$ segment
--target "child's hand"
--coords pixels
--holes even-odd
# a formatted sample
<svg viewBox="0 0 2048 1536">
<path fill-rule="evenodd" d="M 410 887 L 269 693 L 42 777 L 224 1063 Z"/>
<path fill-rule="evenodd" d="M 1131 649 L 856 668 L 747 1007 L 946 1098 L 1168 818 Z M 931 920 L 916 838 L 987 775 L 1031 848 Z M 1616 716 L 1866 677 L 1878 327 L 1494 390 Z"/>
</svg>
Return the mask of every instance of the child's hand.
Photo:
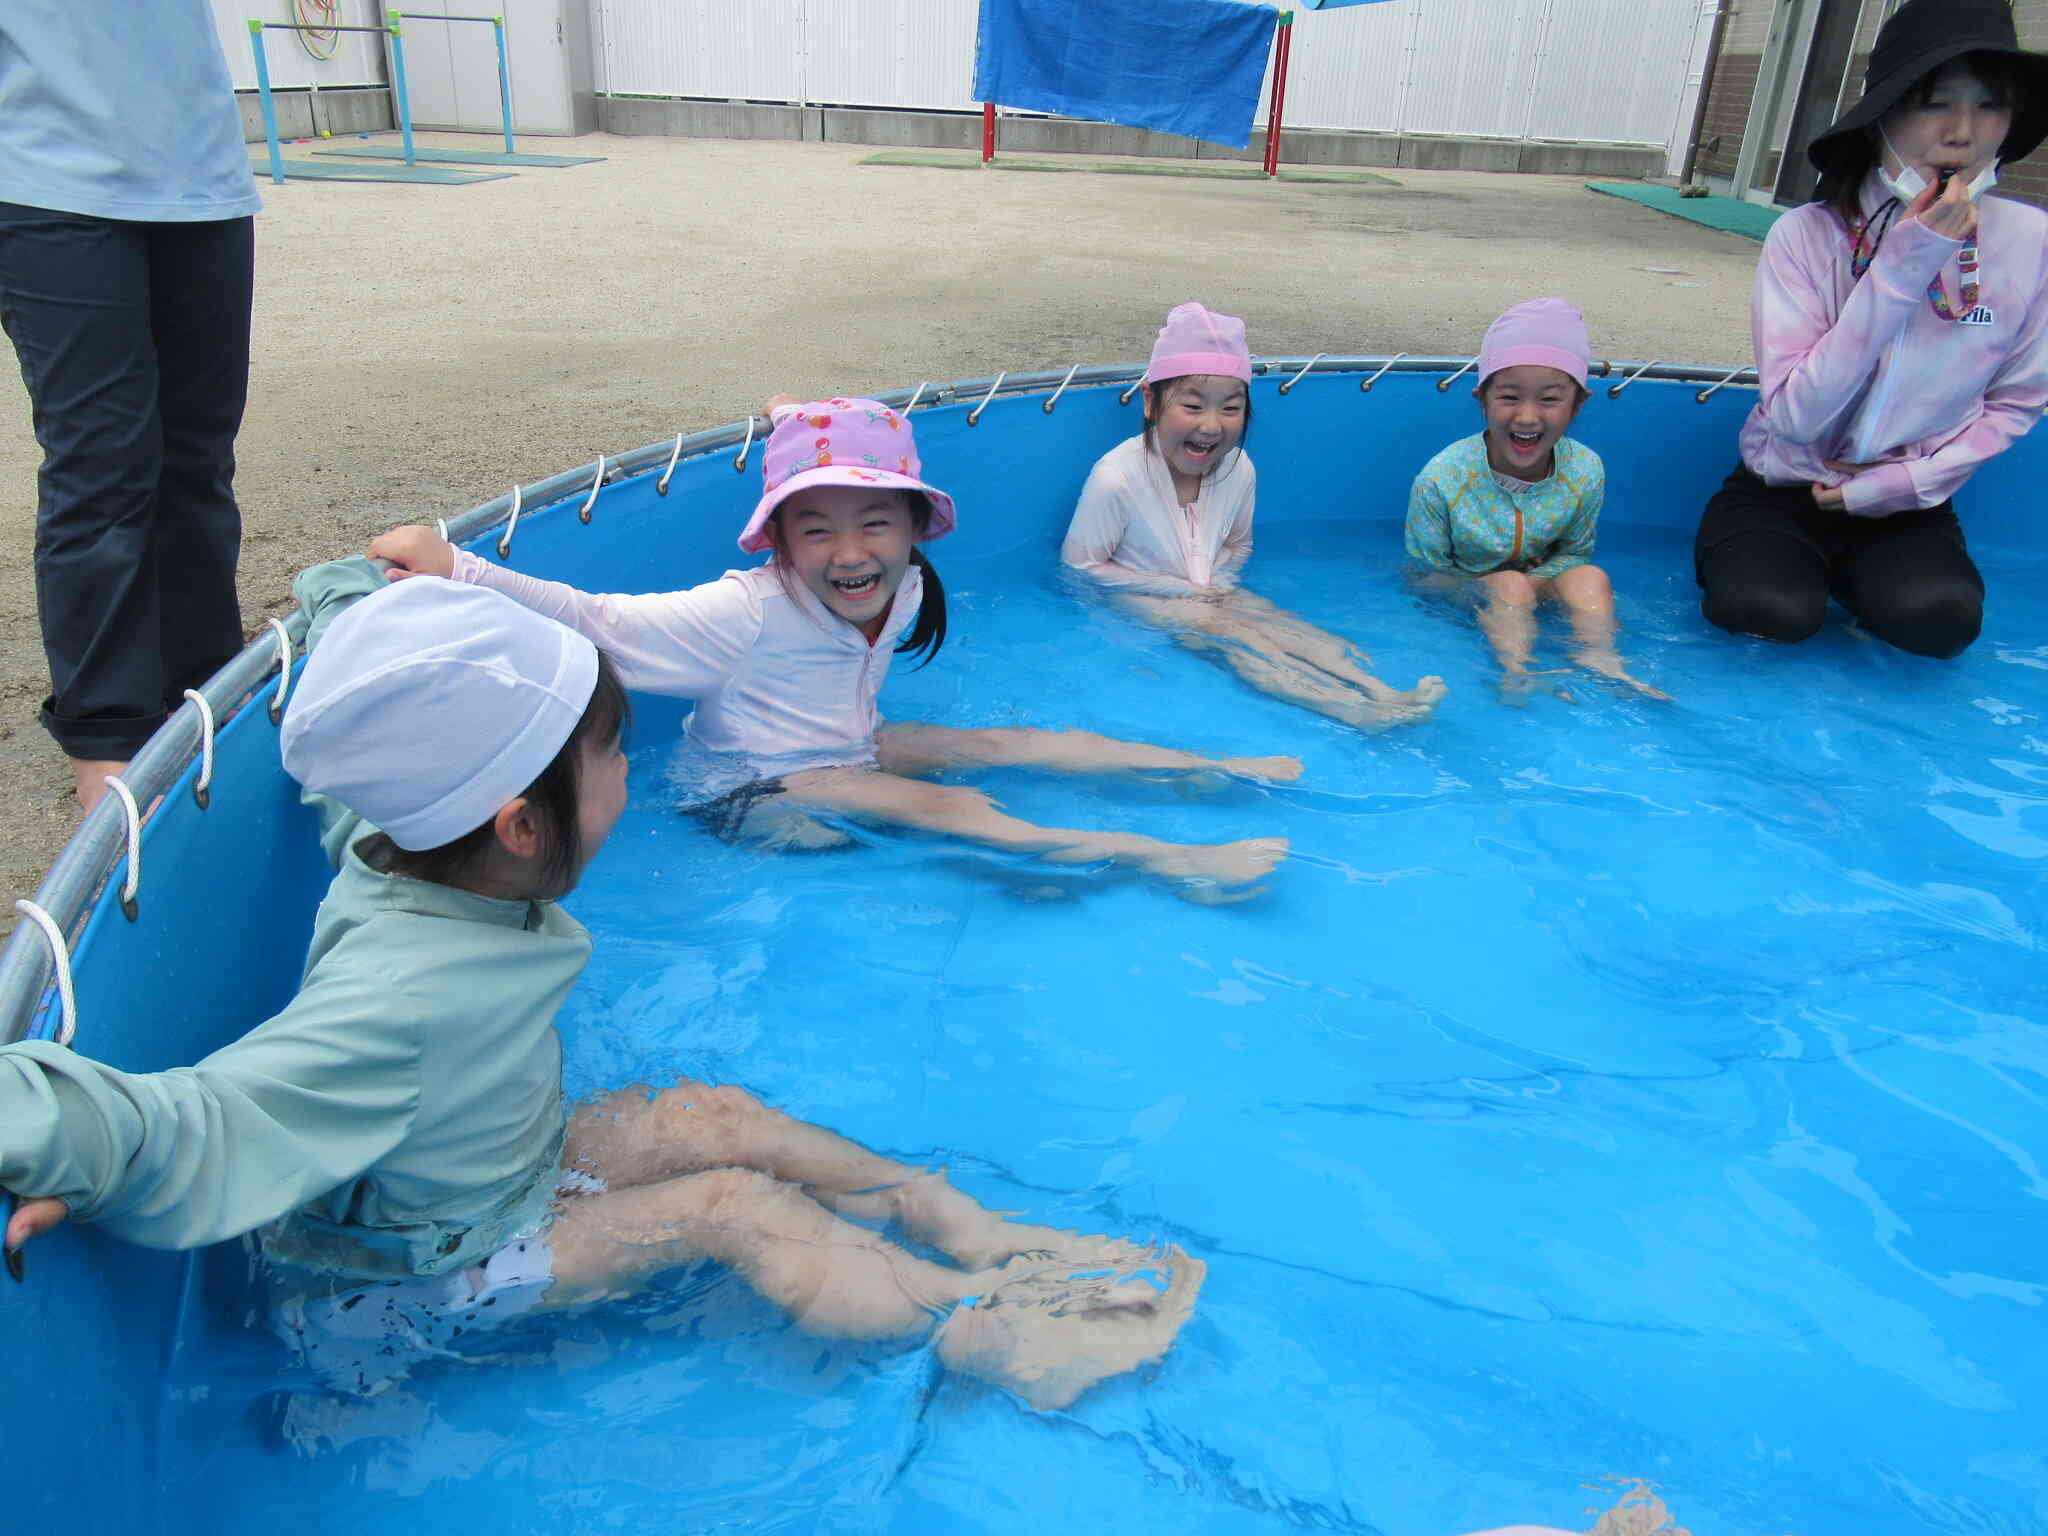
<svg viewBox="0 0 2048 1536">
<path fill-rule="evenodd" d="M 389 580 L 398 580 L 417 575 L 431 575 L 445 578 L 452 577 L 454 568 L 454 546 L 429 527 L 410 525 L 393 529 L 371 540 L 365 551 L 369 558 L 389 561 L 392 567 L 386 574 Z"/>
<path fill-rule="evenodd" d="M 797 396 L 785 393 L 778 393 L 767 398 L 762 405 L 761 414 L 772 422 L 777 410 L 799 406 L 805 402 Z"/>
<path fill-rule="evenodd" d="M 68 1217 L 68 1205 L 63 1200 L 50 1197 L 21 1199 L 6 1227 L 4 1237 L 0 1244 L 10 1254 L 16 1252 L 27 1242 L 57 1227 Z"/>
</svg>

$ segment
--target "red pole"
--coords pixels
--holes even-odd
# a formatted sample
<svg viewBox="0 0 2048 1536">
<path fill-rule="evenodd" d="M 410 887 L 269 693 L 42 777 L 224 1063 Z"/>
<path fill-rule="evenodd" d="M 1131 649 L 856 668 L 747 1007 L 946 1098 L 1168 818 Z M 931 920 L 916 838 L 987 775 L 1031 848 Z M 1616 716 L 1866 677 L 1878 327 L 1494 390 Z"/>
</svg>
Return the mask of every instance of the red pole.
<svg viewBox="0 0 2048 1536">
<path fill-rule="evenodd" d="M 1266 175 L 1277 178 L 1288 69 L 1291 55 L 1292 12 L 1282 12 L 1276 25 L 1275 51 L 1276 55 L 1272 103 L 1266 149 Z"/>
<path fill-rule="evenodd" d="M 996 137 L 996 109 L 993 102 L 983 104 L 983 130 L 982 163 L 986 164 L 992 161 L 995 155 Z"/>
</svg>

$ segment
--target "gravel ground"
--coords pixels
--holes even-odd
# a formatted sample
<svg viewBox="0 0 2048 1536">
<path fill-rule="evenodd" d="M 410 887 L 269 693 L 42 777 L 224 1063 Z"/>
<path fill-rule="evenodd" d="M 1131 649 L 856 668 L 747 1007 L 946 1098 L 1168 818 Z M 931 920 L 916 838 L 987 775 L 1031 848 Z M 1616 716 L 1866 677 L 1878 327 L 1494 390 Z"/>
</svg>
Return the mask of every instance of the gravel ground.
<svg viewBox="0 0 2048 1536">
<path fill-rule="evenodd" d="M 1002 370 L 1143 358 L 1164 311 L 1190 296 L 1246 318 L 1255 353 L 1472 353 L 1491 316 L 1519 298 L 1561 293 L 1588 312 L 1597 355 L 1737 364 L 1749 360 L 1746 302 L 1757 246 L 1585 190 L 1581 178 L 1398 171 L 1398 185 L 1265 184 L 1194 178 L 1039 174 L 860 166 L 866 146 L 595 136 L 531 148 L 609 157 L 602 163 L 465 186 L 266 182 L 258 231 L 254 358 L 237 485 L 246 528 L 240 578 L 245 625 L 288 610 L 291 575 L 395 522 L 445 516 L 596 456 L 744 416 L 769 392 L 863 393 Z M 36 625 L 31 565 L 38 453 L 19 376 L 5 369 L 0 401 L 0 894 L 27 895 L 77 822 L 65 761 L 34 720 L 48 683 Z M 423 135 L 421 142 L 478 147 L 474 135 Z"/>
</svg>

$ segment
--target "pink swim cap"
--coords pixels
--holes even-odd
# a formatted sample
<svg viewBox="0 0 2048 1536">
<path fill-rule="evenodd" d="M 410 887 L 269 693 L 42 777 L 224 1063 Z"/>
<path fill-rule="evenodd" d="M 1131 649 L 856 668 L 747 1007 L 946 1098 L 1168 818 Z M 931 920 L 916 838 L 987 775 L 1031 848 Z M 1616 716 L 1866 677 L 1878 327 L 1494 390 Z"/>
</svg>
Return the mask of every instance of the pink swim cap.
<svg viewBox="0 0 2048 1536">
<path fill-rule="evenodd" d="M 873 399 L 834 399 L 804 404 L 779 413 L 763 454 L 764 492 L 738 540 L 740 550 L 755 554 L 773 548 L 766 525 L 781 501 L 800 490 L 813 485 L 877 486 L 885 489 L 921 492 L 931 500 L 931 522 L 922 537 L 927 540 L 943 536 L 956 526 L 954 499 L 919 479 L 922 467 L 906 415 Z"/>
<path fill-rule="evenodd" d="M 1243 320 L 1213 312 L 1198 303 L 1187 302 L 1172 309 L 1155 342 L 1143 381 L 1153 383 L 1194 375 L 1236 378 L 1249 384 L 1252 374 Z"/>
<path fill-rule="evenodd" d="M 1591 348 L 1583 316 L 1575 306 L 1559 298 L 1542 298 L 1515 305 L 1496 318 L 1489 327 L 1482 343 L 1478 368 L 1480 385 L 1503 368 L 1524 365 L 1544 366 L 1566 373 L 1583 389 L 1587 384 Z"/>
</svg>

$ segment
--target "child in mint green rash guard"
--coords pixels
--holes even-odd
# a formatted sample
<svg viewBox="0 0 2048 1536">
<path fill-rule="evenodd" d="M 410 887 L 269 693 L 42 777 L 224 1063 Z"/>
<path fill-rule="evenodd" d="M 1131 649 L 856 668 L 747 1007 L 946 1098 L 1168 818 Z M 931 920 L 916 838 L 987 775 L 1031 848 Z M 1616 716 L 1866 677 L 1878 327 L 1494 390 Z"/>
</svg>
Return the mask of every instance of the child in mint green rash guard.
<svg viewBox="0 0 2048 1536">
<path fill-rule="evenodd" d="M 1425 569 L 1425 585 L 1469 592 L 1478 599 L 1480 622 L 1503 672 L 1502 697 L 1517 702 L 1545 675 L 1531 669 L 1538 603 L 1557 602 L 1570 616 L 1578 664 L 1658 699 L 1669 697 L 1629 676 L 1615 648 L 1614 598 L 1607 576 L 1591 559 L 1604 493 L 1604 467 L 1596 453 L 1564 434 L 1586 399 L 1590 346 L 1580 311 L 1562 299 L 1538 299 L 1516 305 L 1497 318 L 1486 332 L 1477 371 L 1485 430 L 1442 449 L 1423 469 L 1412 487 L 1404 535 L 1408 555 Z"/>
<path fill-rule="evenodd" d="M 566 1110 L 555 1016 L 589 959 L 591 937 L 561 906 L 626 805 L 625 695 L 609 662 L 588 639 L 489 590 L 428 577 L 392 584 L 367 560 L 316 567 L 296 587 L 311 618 L 310 653 L 282 724 L 283 762 L 318 812 L 337 876 L 319 910 L 301 990 L 281 1013 L 189 1069 L 125 1074 L 43 1041 L 0 1047 L 0 1186 L 24 1199 L 4 1235 L 10 1251 L 69 1217 L 148 1247 L 187 1249 L 257 1231 L 275 1283 L 275 1325 L 330 1385 L 367 1394 L 525 1312 L 619 1296 L 658 1272 L 703 1257 L 728 1263 L 809 1331 L 850 1338 L 932 1339 L 942 1360 L 1056 1408 L 1096 1381 L 1163 1353 L 1191 1311 L 1204 1267 L 1183 1254 L 1002 1221 L 929 1171 L 898 1164 L 763 1105 L 740 1089 L 682 1081 L 660 1094 L 639 1085 Z M 896 1224 L 953 1264 L 918 1257 L 847 1218 Z"/>
</svg>

